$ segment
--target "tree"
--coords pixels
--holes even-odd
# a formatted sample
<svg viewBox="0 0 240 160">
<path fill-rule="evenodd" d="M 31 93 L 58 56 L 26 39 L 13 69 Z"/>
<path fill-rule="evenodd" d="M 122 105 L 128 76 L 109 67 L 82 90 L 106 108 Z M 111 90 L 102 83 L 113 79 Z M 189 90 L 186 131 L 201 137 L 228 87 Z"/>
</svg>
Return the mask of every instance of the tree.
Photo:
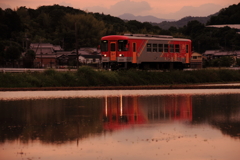
<svg viewBox="0 0 240 160">
<path fill-rule="evenodd" d="M 15 39 L 14 35 L 13 37 L 12 35 L 16 32 L 20 32 L 22 29 L 22 23 L 20 18 L 16 12 L 10 9 L 6 9 L 4 12 L 2 20 L 2 25 L 4 25 L 8 26 L 8 29 L 4 32 L 7 32 L 7 37 L 5 37 L 11 39 L 9 38 Z"/>
<path fill-rule="evenodd" d="M 4 65 L 5 53 L 4 48 L 5 50 L 5 47 L 1 41 L 0 43 L 0 65 Z"/>
<path fill-rule="evenodd" d="M 35 65 L 33 63 L 36 56 L 36 53 L 32 50 L 28 50 L 25 54 L 23 59 L 24 67 L 29 68 L 33 67 Z"/>
<path fill-rule="evenodd" d="M 14 67 L 14 61 L 18 60 L 20 58 L 21 54 L 21 52 L 19 48 L 15 46 L 9 46 L 6 50 L 5 54 L 6 60 L 8 60 L 12 62 L 12 63 Z"/>
<path fill-rule="evenodd" d="M 62 28 L 63 32 L 63 36 L 64 35 L 69 37 L 63 37 L 65 41 L 65 46 L 69 46 L 68 50 L 72 50 L 72 49 L 76 48 L 75 41 L 74 36 L 75 38 L 75 34 L 77 34 L 78 40 L 79 43 L 81 47 L 87 47 L 92 46 L 90 47 L 96 46 L 101 43 L 100 42 L 100 38 L 106 33 L 105 25 L 102 21 L 98 21 L 93 15 L 84 14 L 75 14 L 77 15 L 66 14 L 61 23 Z M 68 39 L 72 41 L 66 41 L 66 38 L 70 38 Z M 75 31 L 76 27 L 77 27 L 77 33 Z"/>
<path fill-rule="evenodd" d="M 198 34 L 202 34 L 201 33 L 205 27 L 204 24 L 203 24 L 196 20 L 195 20 L 188 22 L 187 26 L 184 26 L 184 31 L 183 29 L 184 34 L 191 36 L 191 38 L 193 38 L 197 36 Z"/>
</svg>

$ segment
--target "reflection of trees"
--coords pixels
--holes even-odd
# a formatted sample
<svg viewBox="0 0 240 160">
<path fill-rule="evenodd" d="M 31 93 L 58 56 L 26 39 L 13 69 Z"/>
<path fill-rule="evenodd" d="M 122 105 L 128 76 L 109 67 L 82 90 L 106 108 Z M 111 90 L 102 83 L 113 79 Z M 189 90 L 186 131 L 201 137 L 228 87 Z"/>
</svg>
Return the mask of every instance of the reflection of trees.
<svg viewBox="0 0 240 160">
<path fill-rule="evenodd" d="M 232 137 L 236 138 L 240 138 L 240 122 L 230 122 L 228 121 L 224 122 L 220 122 L 212 121 L 211 124 L 215 127 L 221 130 L 223 134 L 230 135 Z"/>
<path fill-rule="evenodd" d="M 27 142 L 31 140 L 39 139 L 44 142 L 49 143 L 55 142 L 60 143 L 71 140 L 80 139 L 88 136 L 93 133 L 93 134 L 100 133 L 102 130 L 101 122 L 99 121 L 100 117 L 101 109 L 103 109 L 97 105 L 102 104 L 101 99 L 89 99 L 57 99 L 39 100 L 17 101 L 9 101 L 11 102 L 0 101 L 0 137 L 0 141 L 20 139 L 23 142 Z"/>
<path fill-rule="evenodd" d="M 239 118 L 237 119 L 233 117 L 239 117 L 240 113 L 240 95 L 227 94 L 225 95 L 208 95 L 194 96 L 193 99 L 193 123 L 208 123 L 215 127 L 220 129 L 223 133 L 231 136 L 232 137 L 236 137 L 240 138 L 240 120 Z"/>
</svg>

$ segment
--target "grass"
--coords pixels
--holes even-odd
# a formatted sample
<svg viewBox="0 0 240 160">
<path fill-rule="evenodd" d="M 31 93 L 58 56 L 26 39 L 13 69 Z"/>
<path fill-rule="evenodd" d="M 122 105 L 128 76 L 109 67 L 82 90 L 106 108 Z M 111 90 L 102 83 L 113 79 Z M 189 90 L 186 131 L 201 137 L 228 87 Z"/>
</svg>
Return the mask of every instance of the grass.
<svg viewBox="0 0 240 160">
<path fill-rule="evenodd" d="M 152 85 L 179 84 L 212 83 L 240 82 L 240 71 L 236 70 L 221 69 L 217 70 L 211 69 L 206 69 L 190 71 L 178 71 L 178 70 L 166 72 L 153 72 L 137 70 L 106 71 L 106 70 L 97 71 L 89 67 L 84 66 L 79 68 L 76 72 L 58 72 L 52 69 L 45 70 L 44 72 L 40 72 L 8 73 L 0 73 L 0 88 L 37 87 L 68 87 L 91 86 L 129 86 Z"/>
</svg>

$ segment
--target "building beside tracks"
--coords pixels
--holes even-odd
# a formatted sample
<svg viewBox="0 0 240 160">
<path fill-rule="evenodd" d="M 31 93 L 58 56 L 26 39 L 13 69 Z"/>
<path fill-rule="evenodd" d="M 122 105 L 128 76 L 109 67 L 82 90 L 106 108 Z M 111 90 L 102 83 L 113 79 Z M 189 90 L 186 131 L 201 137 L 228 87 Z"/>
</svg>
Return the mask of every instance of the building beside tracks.
<svg viewBox="0 0 240 160">
<path fill-rule="evenodd" d="M 101 57 L 100 52 L 96 49 L 98 48 L 80 48 L 77 55 L 76 50 L 70 51 L 65 51 L 59 46 L 53 45 L 49 43 L 34 43 L 30 45 L 30 49 L 34 51 L 36 55 L 34 62 L 34 67 L 39 68 L 64 68 L 67 66 L 76 66 L 77 60 L 80 66 L 81 65 L 91 65 L 97 67 L 99 67 L 101 62 Z"/>
<path fill-rule="evenodd" d="M 202 54 L 194 52 L 193 52 L 191 57 L 190 64 L 190 68 L 202 68 L 202 64 L 203 60 L 202 62 L 203 59 Z"/>
</svg>

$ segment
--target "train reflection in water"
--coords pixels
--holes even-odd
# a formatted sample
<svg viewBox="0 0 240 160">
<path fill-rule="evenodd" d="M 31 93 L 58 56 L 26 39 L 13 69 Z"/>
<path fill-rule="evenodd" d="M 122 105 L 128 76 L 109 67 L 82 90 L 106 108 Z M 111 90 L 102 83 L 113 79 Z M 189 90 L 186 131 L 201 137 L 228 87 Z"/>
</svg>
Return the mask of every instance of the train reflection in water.
<svg viewBox="0 0 240 160">
<path fill-rule="evenodd" d="M 104 106 L 105 106 L 103 117 L 104 125 L 104 129 L 112 131 L 113 130 L 122 129 L 133 125 L 151 123 L 171 122 L 174 121 L 188 121 L 188 122 L 192 121 L 192 99 L 191 95 L 175 96 L 167 96 L 157 97 L 153 96 L 145 97 L 138 98 L 137 96 L 131 97 L 132 96 L 126 97 L 121 95 L 118 97 L 105 97 L 105 102 Z"/>
</svg>

